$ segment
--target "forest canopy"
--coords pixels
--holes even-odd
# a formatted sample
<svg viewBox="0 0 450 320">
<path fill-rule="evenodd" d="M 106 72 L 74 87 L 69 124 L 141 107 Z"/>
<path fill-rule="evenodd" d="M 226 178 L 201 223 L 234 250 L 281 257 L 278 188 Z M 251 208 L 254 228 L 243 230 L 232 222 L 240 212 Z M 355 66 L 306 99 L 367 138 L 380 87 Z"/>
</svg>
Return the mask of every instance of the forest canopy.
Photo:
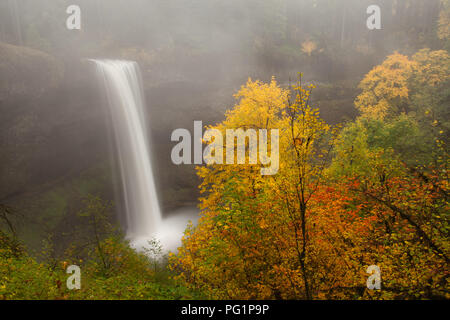
<svg viewBox="0 0 450 320">
<path fill-rule="evenodd" d="M 75 0 L 81 11 L 80 30 L 66 28 L 70 0 L 0 0 L 0 299 L 234 299 L 243 300 L 264 299 L 327 300 L 450 299 L 449 266 L 450 6 L 450 0 L 168 0 Z M 225 137 L 228 130 L 278 131 L 278 145 L 268 141 L 265 152 L 279 159 L 275 174 L 263 175 L 263 156 L 250 161 L 250 140 L 242 139 L 245 163 L 189 165 L 171 162 L 172 132 L 200 123 Z M 136 173 L 136 186 L 148 186 L 151 175 L 161 220 L 170 221 L 185 209 L 195 212 L 175 250 L 166 250 L 157 236 L 147 239 L 145 250 L 136 250 L 130 238 L 130 208 L 139 206 L 129 200 L 138 193 L 152 199 L 145 191 L 132 193 L 124 176 L 132 175 L 121 166 L 136 148 L 146 151 L 145 170 Z M 129 134 L 136 140 L 117 146 L 126 125 L 113 122 L 132 119 L 142 135 Z M 380 8 L 381 28 L 367 28 L 368 7 L 375 4 Z M 69 266 L 81 269 L 81 287 L 72 289 L 67 284 Z M 193 135 L 192 149 L 213 147 L 214 141 Z M 143 109 L 117 117 L 113 112 L 139 103 Z M 226 158 L 226 150 L 238 148 L 239 139 L 224 140 L 222 160 Z M 100 67 L 97 61 L 113 61 L 113 76 Z M 380 286 L 371 286 L 368 278 L 378 273 Z"/>
</svg>

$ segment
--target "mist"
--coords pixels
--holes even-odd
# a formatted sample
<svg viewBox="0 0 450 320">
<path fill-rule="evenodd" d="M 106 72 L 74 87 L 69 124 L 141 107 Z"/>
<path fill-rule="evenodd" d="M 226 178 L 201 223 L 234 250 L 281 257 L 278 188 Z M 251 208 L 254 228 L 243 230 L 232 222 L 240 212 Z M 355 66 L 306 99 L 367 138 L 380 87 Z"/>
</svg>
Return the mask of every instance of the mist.
<svg viewBox="0 0 450 320">
<path fill-rule="evenodd" d="M 37 256 L 46 242 L 52 245 L 52 259 L 62 259 L 76 236 L 94 239 L 94 233 L 84 218 L 92 207 L 100 206 L 105 216 L 102 226 L 112 225 L 115 234 L 123 236 L 136 248 L 144 248 L 148 240 L 155 237 L 169 250 L 176 252 L 189 221 L 196 225 L 210 208 L 201 201 L 210 194 L 200 192 L 214 184 L 200 175 L 196 163 L 174 163 L 171 153 L 177 143 L 171 140 L 172 133 L 179 128 L 194 133 L 194 121 L 202 121 L 204 129 L 222 124 L 243 97 L 234 95 L 251 79 L 269 83 L 274 79 L 280 88 L 290 90 L 301 72 L 303 84 L 316 86 L 308 102 L 320 111 L 320 116 L 327 124 L 346 126 L 358 120 L 362 112 L 355 106 L 364 87 L 361 83 L 368 73 L 395 53 L 411 58 L 422 49 L 449 51 L 448 38 L 440 31 L 445 23 L 445 1 L 434 0 L 82 0 L 5 0 L 0 3 L 0 210 L 5 207 L 0 227 L 11 232 Z M 368 9 L 372 4 L 380 8 L 380 28 L 368 28 Z M 74 11 L 67 11 L 70 6 L 79 7 L 79 28 L 69 28 Z M 395 149 L 401 156 L 411 146 Z M 431 99 L 416 104 L 434 105 L 435 100 Z M 104 204 L 89 202 L 92 197 Z M 136 119 L 126 119 L 132 112 Z"/>
</svg>

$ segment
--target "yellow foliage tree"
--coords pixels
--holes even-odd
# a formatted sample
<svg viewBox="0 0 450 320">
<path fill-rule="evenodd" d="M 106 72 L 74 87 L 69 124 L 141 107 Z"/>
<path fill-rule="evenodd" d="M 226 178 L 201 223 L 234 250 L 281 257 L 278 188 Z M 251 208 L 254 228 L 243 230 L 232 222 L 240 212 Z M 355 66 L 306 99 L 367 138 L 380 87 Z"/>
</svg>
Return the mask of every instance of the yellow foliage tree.
<svg viewBox="0 0 450 320">
<path fill-rule="evenodd" d="M 227 129 L 244 128 L 280 129 L 279 147 L 280 151 L 279 172 L 272 176 L 262 176 L 259 170 L 262 164 L 250 165 L 210 165 L 197 168 L 202 182 L 201 191 L 204 196 L 200 199 L 202 212 L 198 226 L 189 228 L 177 255 L 171 258 L 171 266 L 181 271 L 181 276 L 190 286 L 208 293 L 213 298 L 253 299 L 284 298 L 309 299 L 342 293 L 341 285 L 351 287 L 363 281 L 355 263 L 350 263 L 352 257 L 345 254 L 346 241 L 351 237 L 356 238 L 351 231 L 345 232 L 347 222 L 358 224 L 364 222 L 354 215 L 344 216 L 345 206 L 341 206 L 342 214 L 329 212 L 330 202 L 322 199 L 330 192 L 322 186 L 324 168 L 335 131 L 320 119 L 318 111 L 310 106 L 310 96 L 313 86 L 303 87 L 300 82 L 289 90 L 280 88 L 273 79 L 269 85 L 256 81 L 249 81 L 236 96 L 239 102 L 222 123 L 212 128 L 223 132 Z M 336 282 L 347 273 L 349 267 L 354 271 L 345 284 Z"/>
<path fill-rule="evenodd" d="M 363 116 L 373 118 L 382 119 L 390 113 L 394 113 L 407 112 L 409 95 L 408 80 L 416 64 L 409 60 L 407 56 L 395 53 L 387 58 L 381 65 L 377 66 L 370 71 L 361 82 L 359 87 L 363 92 L 356 98 L 355 105 Z"/>
<path fill-rule="evenodd" d="M 359 86 L 362 92 L 355 100 L 355 105 L 363 117 L 378 119 L 383 119 L 387 116 L 391 117 L 396 116 L 402 113 L 419 112 L 425 113 L 425 108 L 438 105 L 441 101 L 446 99 L 442 96 L 447 92 L 445 89 L 450 79 L 450 57 L 447 51 L 443 50 L 432 51 L 429 49 L 422 49 L 410 58 L 404 55 L 398 53 L 388 56 L 386 60 L 380 65 L 375 67 L 364 77 Z"/>
<path fill-rule="evenodd" d="M 418 177 L 400 169 L 398 174 L 390 175 L 391 166 L 383 160 L 369 162 L 376 179 L 343 176 L 338 182 L 326 178 L 327 155 L 335 142 L 336 131 L 321 120 L 318 111 L 310 106 L 311 86 L 302 86 L 300 81 L 289 90 L 279 87 L 273 79 L 269 84 L 249 80 L 236 95 L 239 101 L 223 122 L 210 128 L 218 130 L 224 134 L 227 129 L 245 128 L 262 129 L 280 129 L 279 152 L 279 172 L 275 175 L 262 176 L 260 172 L 263 163 L 250 164 L 246 155 L 247 165 L 212 164 L 197 168 L 201 182 L 201 215 L 198 225 L 187 229 L 177 254 L 170 257 L 170 266 L 189 287 L 216 299 L 319 299 L 430 298 L 447 296 L 446 279 L 448 275 L 448 242 L 444 235 L 448 224 L 443 214 L 448 211 L 448 184 L 433 176 Z M 367 289 L 367 268 L 370 264 L 381 267 L 383 282 L 381 291 Z"/>
<path fill-rule="evenodd" d="M 309 40 L 302 42 L 302 51 L 310 56 L 311 56 L 312 52 L 314 52 L 317 48 L 317 44 L 314 42 L 310 40 Z"/>
</svg>

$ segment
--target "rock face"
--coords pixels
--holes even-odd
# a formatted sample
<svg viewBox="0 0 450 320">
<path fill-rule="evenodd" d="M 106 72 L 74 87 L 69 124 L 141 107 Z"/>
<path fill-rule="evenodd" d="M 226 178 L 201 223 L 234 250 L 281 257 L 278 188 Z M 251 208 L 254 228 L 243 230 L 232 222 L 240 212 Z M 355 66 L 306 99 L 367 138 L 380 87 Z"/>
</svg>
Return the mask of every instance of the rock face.
<svg viewBox="0 0 450 320">
<path fill-rule="evenodd" d="M 63 68 L 54 57 L 46 53 L 26 47 L 17 46 L 0 42 L 0 102 L 14 101 L 15 99 L 32 98 L 39 97 L 50 89 L 55 88 L 61 80 L 63 76 Z"/>
<path fill-rule="evenodd" d="M 98 132 L 106 131 L 101 127 L 102 119 L 98 108 L 92 108 L 94 99 L 88 95 L 92 92 L 86 79 L 77 80 L 77 83 L 84 83 L 84 87 L 77 86 L 71 87 L 70 81 L 77 77 L 72 69 L 81 69 L 80 65 L 74 66 L 64 63 L 61 59 L 31 48 L 12 45 L 0 42 L 0 182 L 0 202 L 6 202 L 13 198 L 20 199 L 20 195 L 24 192 L 64 176 L 73 170 L 78 171 L 92 163 L 90 157 L 94 150 L 99 150 L 98 145 L 106 144 L 100 139 Z M 65 78 L 64 70 L 70 71 Z M 92 136 L 99 138 L 93 141 Z M 85 72 L 87 79 L 90 74 Z"/>
</svg>

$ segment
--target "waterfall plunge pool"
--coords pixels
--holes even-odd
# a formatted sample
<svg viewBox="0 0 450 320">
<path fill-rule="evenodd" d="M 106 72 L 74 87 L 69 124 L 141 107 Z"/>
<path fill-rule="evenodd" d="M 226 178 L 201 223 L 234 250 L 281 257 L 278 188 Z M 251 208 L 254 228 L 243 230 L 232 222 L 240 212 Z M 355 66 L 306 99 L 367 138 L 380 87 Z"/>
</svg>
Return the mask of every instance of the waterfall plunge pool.
<svg viewBox="0 0 450 320">
<path fill-rule="evenodd" d="M 195 225 L 197 224 L 199 209 L 193 206 L 191 207 L 186 207 L 180 208 L 169 213 L 163 218 L 158 229 L 155 234 L 147 236 L 137 237 L 130 239 L 130 245 L 135 249 L 142 252 L 149 247 L 149 241 L 156 240 L 160 243 L 164 252 L 176 252 L 177 248 L 181 246 L 181 241 L 185 230 L 190 220 Z"/>
</svg>

